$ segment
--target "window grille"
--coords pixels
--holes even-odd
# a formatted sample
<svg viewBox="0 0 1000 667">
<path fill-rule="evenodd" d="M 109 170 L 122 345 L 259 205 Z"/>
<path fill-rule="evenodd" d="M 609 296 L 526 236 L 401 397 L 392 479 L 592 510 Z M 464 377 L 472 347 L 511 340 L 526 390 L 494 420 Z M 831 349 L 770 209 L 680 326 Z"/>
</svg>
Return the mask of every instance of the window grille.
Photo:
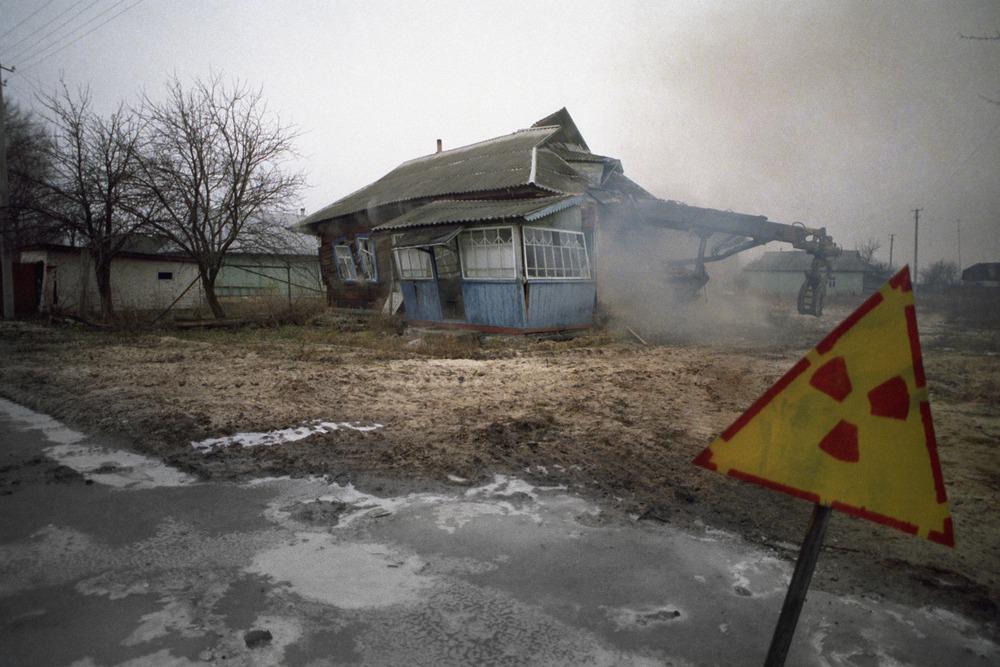
<svg viewBox="0 0 1000 667">
<path fill-rule="evenodd" d="M 526 277 L 532 278 L 590 279 L 589 261 L 584 234 L 580 232 L 531 227 L 524 226 L 523 236 Z"/>
<path fill-rule="evenodd" d="M 431 279 L 433 275 L 429 253 L 416 248 L 405 248 L 393 250 L 400 279 L 405 280 L 420 280 Z M 394 245 L 400 235 L 396 235 L 392 238 Z"/>
<path fill-rule="evenodd" d="M 461 264 L 464 278 L 477 279 L 511 279 L 516 278 L 516 262 L 513 241 L 513 230 L 510 226 L 469 230 L 462 233 L 460 239 Z"/>
<path fill-rule="evenodd" d="M 378 282 L 376 254 L 374 244 L 370 238 L 365 237 L 356 239 L 356 244 L 358 255 L 360 268 L 362 277 L 369 282 Z"/>
<path fill-rule="evenodd" d="M 350 246 L 341 244 L 334 247 L 337 272 L 341 280 L 347 282 L 355 282 L 358 280 L 357 269 L 351 250 Z"/>
</svg>

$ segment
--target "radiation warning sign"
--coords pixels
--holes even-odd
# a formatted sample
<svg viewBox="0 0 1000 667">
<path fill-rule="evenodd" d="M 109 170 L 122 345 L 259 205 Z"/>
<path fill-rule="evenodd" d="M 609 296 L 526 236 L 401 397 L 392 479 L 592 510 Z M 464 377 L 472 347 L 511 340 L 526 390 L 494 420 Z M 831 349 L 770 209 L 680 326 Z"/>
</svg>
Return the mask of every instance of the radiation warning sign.
<svg viewBox="0 0 1000 667">
<path fill-rule="evenodd" d="M 908 268 L 903 268 L 797 363 L 693 461 L 700 466 L 821 504 L 949 546 L 954 546 L 952 523 L 938 456 L 917 329 L 915 309 Z"/>
</svg>

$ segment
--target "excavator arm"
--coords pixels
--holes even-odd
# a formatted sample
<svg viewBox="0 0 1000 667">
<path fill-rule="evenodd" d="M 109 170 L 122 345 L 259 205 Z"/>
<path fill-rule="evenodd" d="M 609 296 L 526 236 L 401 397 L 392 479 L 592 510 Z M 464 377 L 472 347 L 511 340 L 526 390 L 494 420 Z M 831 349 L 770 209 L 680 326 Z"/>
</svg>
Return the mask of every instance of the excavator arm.
<svg viewBox="0 0 1000 667">
<path fill-rule="evenodd" d="M 691 206 L 677 202 L 655 199 L 644 199 L 632 202 L 638 218 L 646 224 L 690 232 L 700 237 L 698 257 L 667 262 L 676 282 L 695 291 L 709 281 L 704 265 L 770 242 L 783 242 L 810 254 L 813 259 L 798 295 L 797 307 L 800 313 L 818 316 L 822 313 L 827 279 L 831 271 L 831 259 L 839 255 L 841 250 L 823 228 L 809 228 L 800 223 L 787 224 L 773 222 L 764 217 Z"/>
</svg>

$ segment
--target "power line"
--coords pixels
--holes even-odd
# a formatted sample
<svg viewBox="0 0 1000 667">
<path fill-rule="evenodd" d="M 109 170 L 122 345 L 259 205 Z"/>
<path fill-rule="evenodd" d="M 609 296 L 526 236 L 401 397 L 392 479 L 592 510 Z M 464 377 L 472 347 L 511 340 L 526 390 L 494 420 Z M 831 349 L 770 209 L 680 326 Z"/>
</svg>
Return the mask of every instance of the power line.
<svg viewBox="0 0 1000 667">
<path fill-rule="evenodd" d="M 25 55 L 35 50 L 41 44 L 51 36 L 61 30 L 82 14 L 90 10 L 100 0 L 91 0 L 88 4 L 60 24 L 55 28 L 51 30 L 32 44 L 24 48 L 10 56 L 9 60 L 23 60 Z"/>
<path fill-rule="evenodd" d="M 47 51 L 59 45 L 59 42 L 71 39 L 82 30 L 90 25 L 125 2 L 127 0 L 117 0 L 112 4 L 88 19 L 78 26 L 74 27 L 67 33 L 58 37 L 45 45 L 35 49 L 31 49 L 21 57 L 21 61 L 28 61 Z"/>
<path fill-rule="evenodd" d="M 11 49 L 15 49 L 39 32 L 47 27 L 79 5 L 84 0 L 78 0 L 45 23 L 41 25 L 33 31 L 8 47 Z"/>
<path fill-rule="evenodd" d="M 137 0 L 137 1 L 118 12 L 72 41 L 65 44 L 45 54 L 33 61 L 22 67 L 22 69 L 28 69 L 36 66 L 45 60 L 78 42 L 99 29 L 108 23 L 142 3 L 145 0 Z"/>
<path fill-rule="evenodd" d="M 15 74 L 20 76 L 20 77 L 36 94 L 40 98 L 47 97 L 40 87 L 42 84 L 36 78 L 34 82 L 19 69 L 15 69 Z"/>
<path fill-rule="evenodd" d="M 16 25 L 9 29 L 0 36 L 0 40 L 5 38 L 19 28 L 25 23 L 50 5 L 54 0 L 49 0 L 47 2 L 16 24 Z"/>
</svg>

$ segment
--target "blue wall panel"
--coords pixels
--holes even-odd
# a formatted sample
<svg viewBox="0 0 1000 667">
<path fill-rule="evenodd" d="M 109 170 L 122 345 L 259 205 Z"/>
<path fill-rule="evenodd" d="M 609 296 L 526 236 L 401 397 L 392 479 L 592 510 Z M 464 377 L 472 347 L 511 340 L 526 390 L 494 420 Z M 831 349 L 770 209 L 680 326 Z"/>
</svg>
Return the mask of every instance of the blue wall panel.
<svg viewBox="0 0 1000 667">
<path fill-rule="evenodd" d="M 594 304 L 595 286 L 593 282 L 588 281 L 554 282 L 528 282 L 528 318 L 527 327 L 532 328 L 556 328 L 570 326 L 591 324 Z"/>
<path fill-rule="evenodd" d="M 505 327 L 524 327 L 523 304 L 523 290 L 518 282 L 494 282 L 464 281 L 462 285 L 463 299 L 467 322 L 481 325 Z"/>
<path fill-rule="evenodd" d="M 421 281 L 400 281 L 406 312 L 406 319 L 411 320 L 440 321 L 443 319 L 436 280 L 423 280 Z"/>
</svg>

